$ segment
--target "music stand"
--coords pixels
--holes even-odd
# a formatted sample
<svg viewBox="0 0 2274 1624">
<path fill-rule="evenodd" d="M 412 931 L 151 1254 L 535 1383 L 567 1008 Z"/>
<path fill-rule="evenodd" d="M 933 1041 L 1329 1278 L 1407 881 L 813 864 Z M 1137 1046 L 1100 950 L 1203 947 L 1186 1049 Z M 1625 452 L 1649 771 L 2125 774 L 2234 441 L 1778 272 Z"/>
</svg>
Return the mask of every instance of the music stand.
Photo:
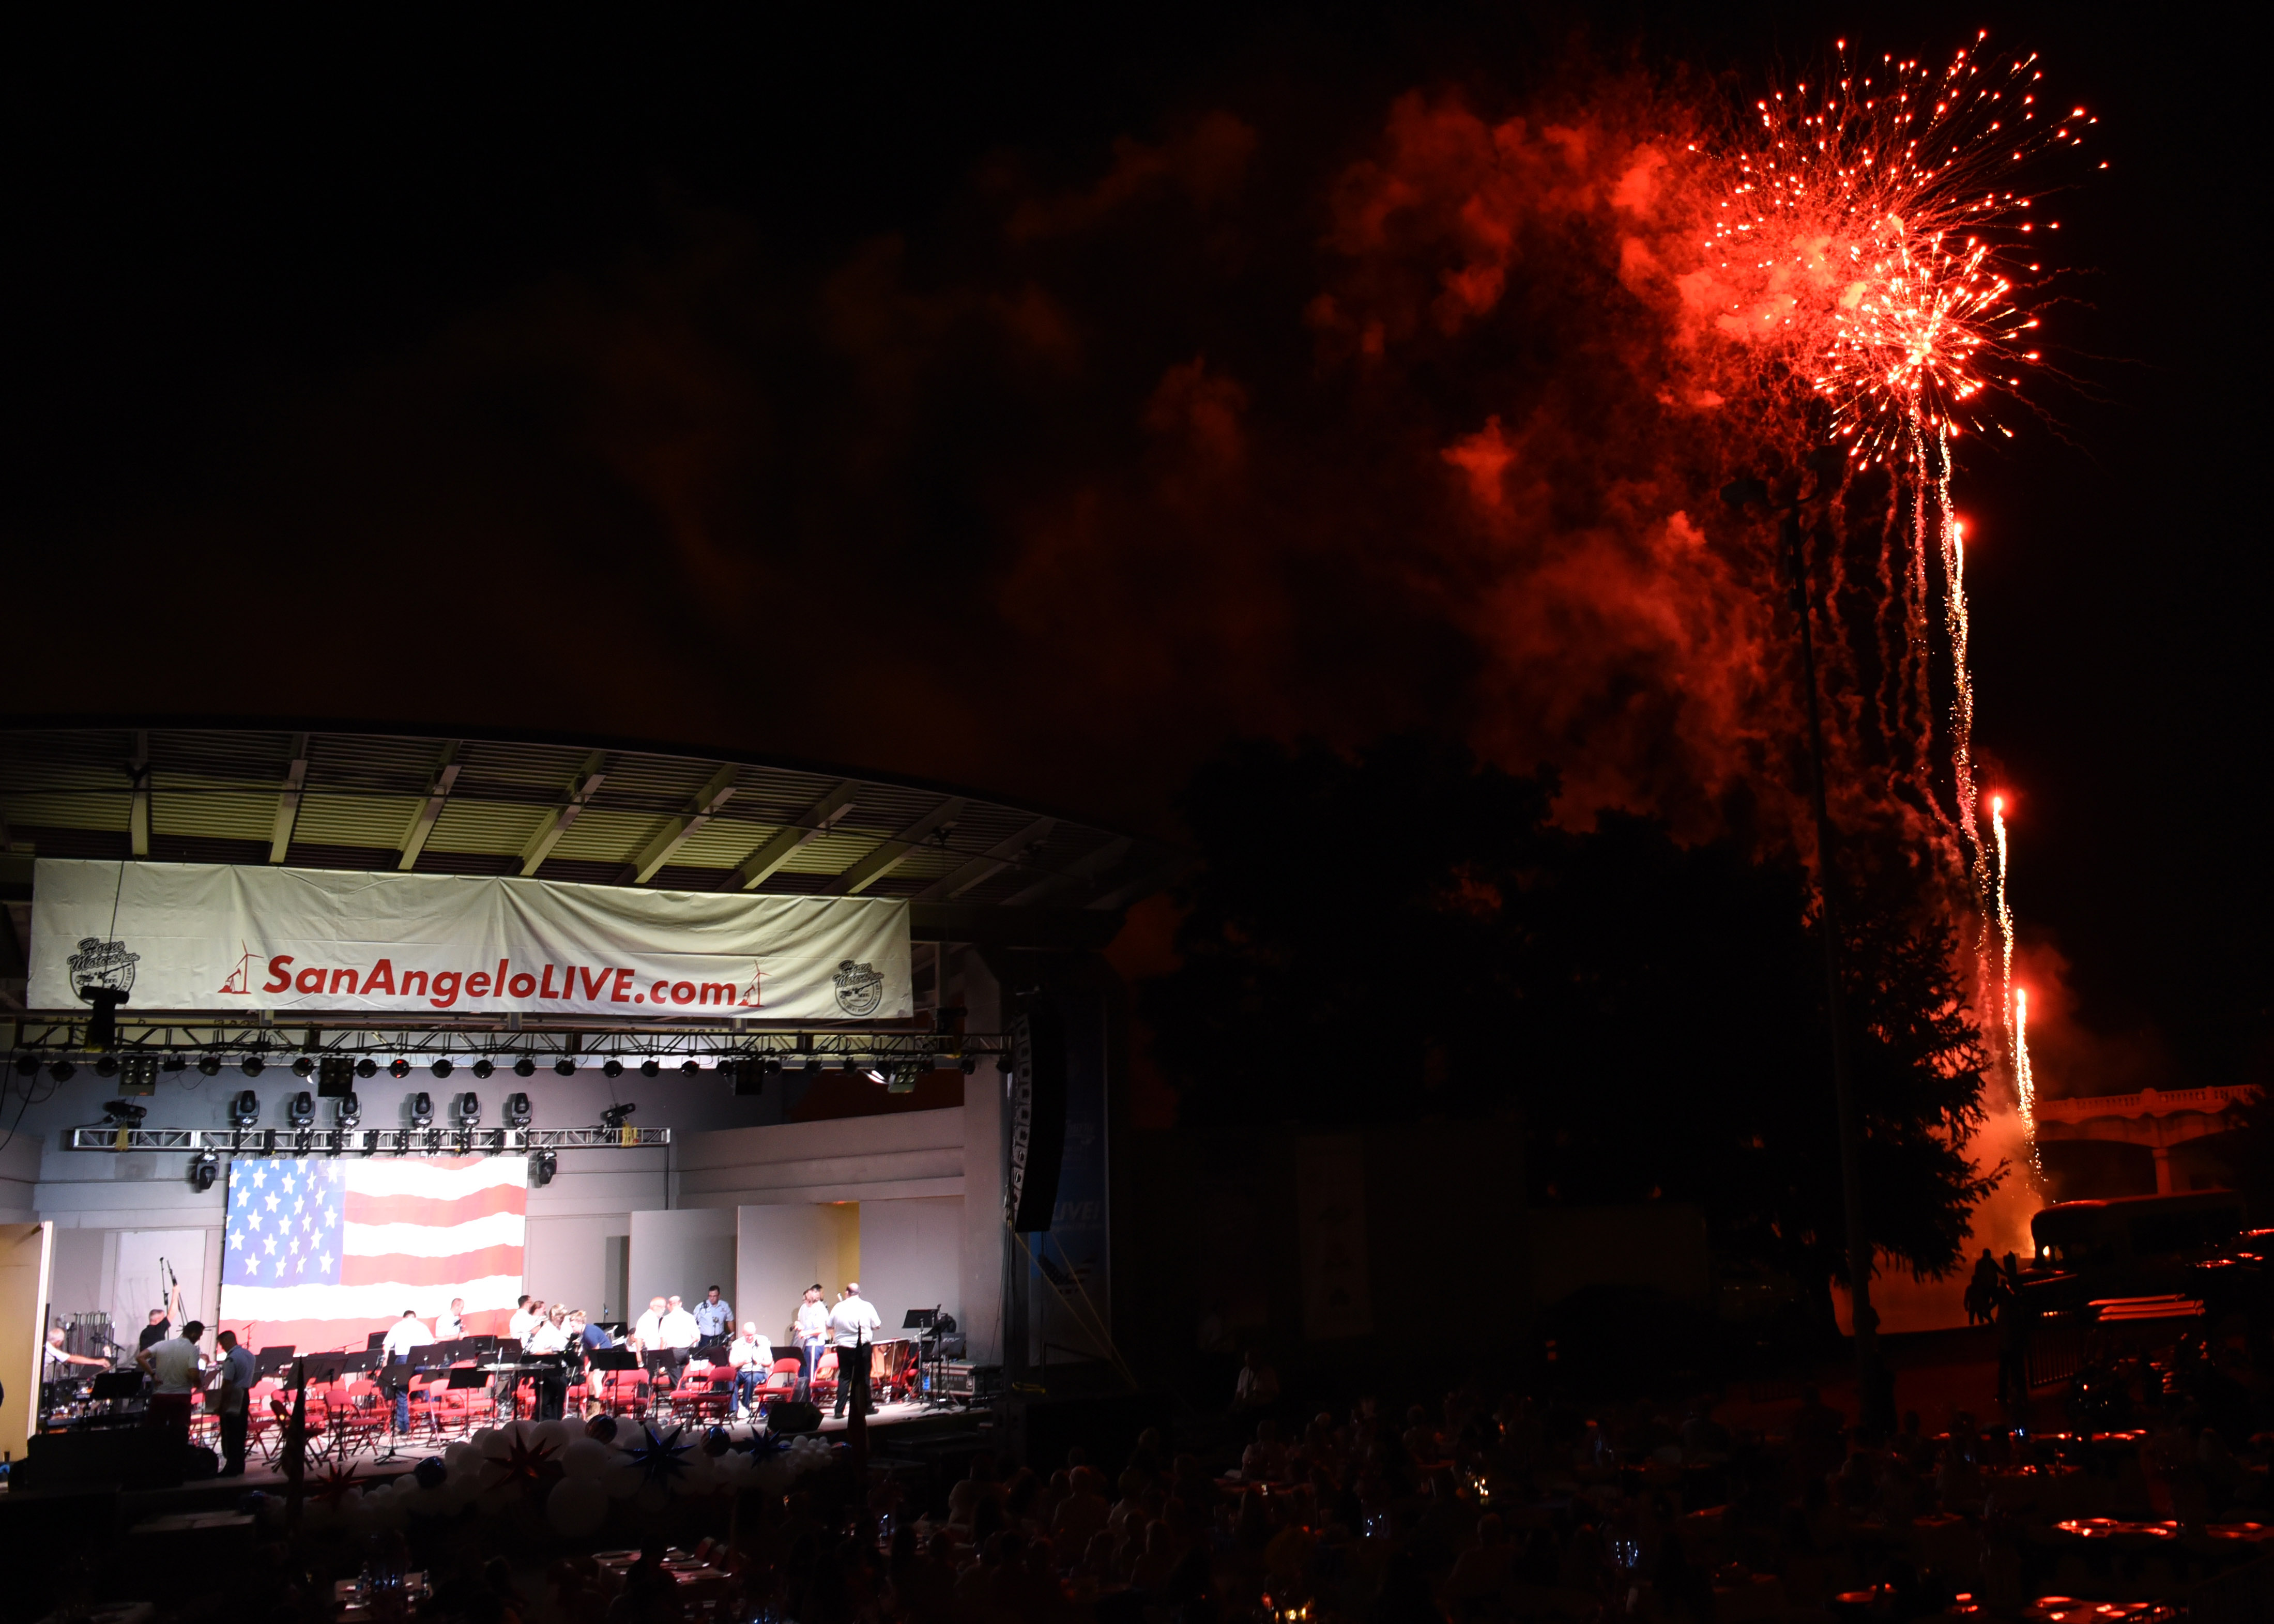
<svg viewBox="0 0 2274 1624">
<path fill-rule="evenodd" d="M 477 1366 L 454 1366 L 448 1371 L 448 1388 L 453 1391 L 468 1390 L 485 1387 L 491 1380 L 490 1373 Z"/>
<path fill-rule="evenodd" d="M 384 1360 L 383 1350 L 367 1350 L 360 1352 L 340 1356 L 339 1368 L 342 1372 L 360 1373 L 376 1370 Z"/>
<path fill-rule="evenodd" d="M 144 1377 L 140 1369 L 108 1372 L 94 1377 L 89 1396 L 91 1400 L 116 1401 L 138 1397 L 141 1394 Z"/>
<path fill-rule="evenodd" d="M 342 1354 L 308 1355 L 307 1361 L 307 1380 L 312 1384 L 337 1382 L 343 1372 L 349 1367 L 346 1362 L 351 1356 Z"/>
<path fill-rule="evenodd" d="M 255 1356 L 255 1380 L 272 1375 L 280 1375 L 289 1368 L 296 1354 L 296 1348 L 291 1345 L 279 1345 L 262 1349 Z"/>
<path fill-rule="evenodd" d="M 637 1369 L 641 1367 L 639 1356 L 628 1347 L 614 1347 L 606 1349 L 595 1349 L 591 1351 L 588 1363 L 591 1369 L 609 1372 Z"/>
<path fill-rule="evenodd" d="M 368 1333 L 365 1347 L 367 1351 L 380 1350 L 384 1346 L 387 1331 L 382 1330 Z"/>
<path fill-rule="evenodd" d="M 479 1360 L 494 1355 L 501 1344 L 502 1339 L 495 1334 L 483 1334 L 460 1339 L 469 1349 L 471 1356 Z"/>
</svg>

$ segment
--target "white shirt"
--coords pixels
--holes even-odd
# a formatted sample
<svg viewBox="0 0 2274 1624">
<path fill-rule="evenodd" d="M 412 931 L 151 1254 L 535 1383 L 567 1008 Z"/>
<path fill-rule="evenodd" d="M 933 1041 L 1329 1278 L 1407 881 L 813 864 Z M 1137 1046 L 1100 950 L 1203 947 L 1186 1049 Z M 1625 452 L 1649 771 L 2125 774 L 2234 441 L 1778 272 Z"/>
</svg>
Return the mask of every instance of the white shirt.
<svg viewBox="0 0 2274 1624">
<path fill-rule="evenodd" d="M 737 1369 L 749 1365 L 756 1365 L 763 1369 L 770 1366 L 773 1357 L 770 1339 L 761 1335 L 753 1339 L 739 1335 L 729 1345 L 727 1351 L 728 1364 Z"/>
<path fill-rule="evenodd" d="M 700 1332 L 693 1315 L 683 1309 L 667 1311 L 662 1317 L 659 1327 L 661 1346 L 671 1349 L 692 1349 L 700 1340 Z"/>
<path fill-rule="evenodd" d="M 382 1348 L 390 1359 L 399 1355 L 405 1355 L 412 1349 L 431 1344 L 434 1341 L 423 1323 L 411 1316 L 397 1320 L 388 1330 L 382 1342 Z"/>
<path fill-rule="evenodd" d="M 154 1344 L 147 1351 L 154 1391 L 163 1394 L 189 1393 L 195 1385 L 200 1370 L 200 1359 L 196 1345 L 177 1335 Z"/>
<path fill-rule="evenodd" d="M 656 1311 L 651 1310 L 642 1314 L 635 1323 L 630 1335 L 643 1351 L 651 1351 L 663 1347 L 661 1324 L 666 1316 Z"/>
<path fill-rule="evenodd" d="M 547 1320 L 541 1320 L 531 1330 L 523 1343 L 524 1351 L 532 1355 L 547 1355 L 561 1352 L 568 1345 L 568 1335 L 564 1329 Z"/>
<path fill-rule="evenodd" d="M 507 1337 L 516 1342 L 524 1342 L 530 1332 L 543 1317 L 530 1313 L 524 1309 L 517 1309 L 509 1319 Z"/>
<path fill-rule="evenodd" d="M 796 1326 L 801 1341 L 819 1342 L 826 1338 L 831 1324 L 829 1310 L 820 1302 L 802 1302 L 796 1314 Z"/>
<path fill-rule="evenodd" d="M 447 1311 L 438 1318 L 434 1327 L 434 1336 L 436 1341 L 448 1341 L 456 1340 L 465 1335 L 463 1321 L 455 1312 Z"/>
<path fill-rule="evenodd" d="M 864 1341 L 875 1341 L 873 1333 L 881 1327 L 881 1318 L 877 1310 L 865 1299 L 856 1296 L 848 1297 L 838 1304 L 831 1314 L 829 1323 L 840 1348 L 851 1348 Z"/>
</svg>

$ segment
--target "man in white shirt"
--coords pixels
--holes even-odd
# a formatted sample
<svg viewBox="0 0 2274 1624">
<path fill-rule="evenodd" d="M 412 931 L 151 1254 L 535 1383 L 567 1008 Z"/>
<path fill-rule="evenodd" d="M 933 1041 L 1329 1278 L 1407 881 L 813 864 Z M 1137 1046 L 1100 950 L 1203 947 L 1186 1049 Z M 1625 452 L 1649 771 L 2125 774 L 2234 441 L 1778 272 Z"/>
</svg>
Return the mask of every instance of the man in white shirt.
<svg viewBox="0 0 2274 1624">
<path fill-rule="evenodd" d="M 758 1387 L 770 1372 L 774 1356 L 770 1340 L 760 1332 L 755 1321 L 743 1323 L 739 1335 L 727 1346 L 727 1361 L 736 1372 L 735 1405 L 737 1414 L 746 1414 Z"/>
<path fill-rule="evenodd" d="M 848 1395 L 854 1396 L 855 1414 L 865 1417 L 871 1410 L 869 1390 L 870 1358 L 868 1349 L 882 1320 L 876 1309 L 861 1297 L 857 1281 L 847 1284 L 844 1296 L 831 1314 L 829 1322 L 836 1344 L 839 1368 L 833 1414 L 841 1417 L 846 1412 Z"/>
<path fill-rule="evenodd" d="M 687 1311 L 681 1297 L 674 1295 L 669 1297 L 667 1307 L 659 1324 L 659 1340 L 670 1360 L 671 1372 L 675 1384 L 688 1362 L 689 1353 L 702 1338 L 695 1317 Z"/>
<path fill-rule="evenodd" d="M 795 1396 L 798 1402 L 810 1402 L 811 1386 L 829 1332 L 829 1312 L 822 1299 L 822 1289 L 817 1283 L 806 1289 L 795 1318 L 795 1328 L 802 1362 Z"/>
<path fill-rule="evenodd" d="M 524 1293 L 517 1300 L 516 1309 L 509 1319 L 506 1335 L 508 1340 L 517 1344 L 523 1343 L 538 1317 L 531 1312 L 531 1297 Z"/>
<path fill-rule="evenodd" d="M 434 1327 L 434 1340 L 438 1342 L 456 1341 L 465 1335 L 463 1315 L 463 1298 L 453 1298 L 448 1311 L 438 1318 Z"/>
<path fill-rule="evenodd" d="M 643 1354 L 660 1350 L 663 1346 L 661 1327 L 666 1310 L 666 1301 L 662 1296 L 651 1297 L 646 1310 L 634 1323 L 629 1338 Z"/>
<path fill-rule="evenodd" d="M 200 1322 L 192 1320 L 184 1326 L 181 1335 L 156 1342 L 139 1352 L 136 1361 L 150 1377 L 154 1387 L 146 1405 L 145 1425 L 173 1431 L 186 1443 L 191 1414 L 192 1390 L 201 1383 L 202 1363 L 197 1344 L 205 1329 Z"/>
<path fill-rule="evenodd" d="M 524 1353 L 535 1359 L 564 1354 L 570 1341 L 566 1327 L 566 1310 L 556 1305 L 533 1327 L 524 1343 Z M 535 1377 L 537 1420 L 562 1419 L 565 1397 L 565 1367 L 545 1369 Z"/>
<path fill-rule="evenodd" d="M 395 1430 L 398 1434 L 408 1433 L 412 1350 L 432 1344 L 434 1340 L 424 1324 L 416 1318 L 414 1312 L 407 1309 L 385 1334 L 381 1344 L 387 1376 L 395 1387 Z"/>
</svg>

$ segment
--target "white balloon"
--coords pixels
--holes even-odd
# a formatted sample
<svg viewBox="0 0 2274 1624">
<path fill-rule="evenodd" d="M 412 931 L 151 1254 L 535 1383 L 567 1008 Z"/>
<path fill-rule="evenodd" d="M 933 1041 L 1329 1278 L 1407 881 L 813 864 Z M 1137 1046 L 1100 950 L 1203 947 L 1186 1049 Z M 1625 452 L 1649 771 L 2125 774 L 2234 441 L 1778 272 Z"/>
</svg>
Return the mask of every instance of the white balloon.
<svg viewBox="0 0 2274 1624">
<path fill-rule="evenodd" d="M 599 1440 L 589 1438 L 578 1438 L 568 1443 L 560 1456 L 562 1470 L 568 1477 L 599 1478 L 624 1458 L 621 1452 Z"/>
<path fill-rule="evenodd" d="M 584 1436 L 581 1424 L 571 1424 L 561 1418 L 536 1423 L 531 1429 L 535 1442 L 551 1447 L 557 1452 L 571 1441 Z"/>
<path fill-rule="evenodd" d="M 442 1458 L 448 1470 L 454 1477 L 478 1466 L 482 1458 L 482 1452 L 475 1444 L 461 1440 L 448 1446 L 442 1453 Z"/>
<path fill-rule="evenodd" d="M 634 1465 L 621 1451 L 614 1451 L 615 1460 L 602 1471 L 599 1478 L 605 1492 L 610 1500 L 626 1500 L 637 1492 L 644 1480 L 644 1474 Z"/>
<path fill-rule="evenodd" d="M 582 1538 L 597 1532 L 606 1521 L 610 1499 L 599 1482 L 588 1477 L 568 1477 L 553 1485 L 546 1501 L 545 1514 L 549 1524 L 563 1537 Z"/>
<path fill-rule="evenodd" d="M 501 1436 L 499 1429 L 485 1427 L 473 1432 L 469 1441 L 470 1447 L 480 1453 L 488 1454 L 494 1441 Z"/>
</svg>

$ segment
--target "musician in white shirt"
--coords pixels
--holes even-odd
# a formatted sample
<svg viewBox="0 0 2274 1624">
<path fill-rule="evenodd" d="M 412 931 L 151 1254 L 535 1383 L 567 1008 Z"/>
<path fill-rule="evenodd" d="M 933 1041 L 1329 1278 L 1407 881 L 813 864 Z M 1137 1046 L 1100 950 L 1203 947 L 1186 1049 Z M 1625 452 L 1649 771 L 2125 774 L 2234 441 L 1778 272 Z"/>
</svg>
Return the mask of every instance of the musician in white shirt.
<svg viewBox="0 0 2274 1624">
<path fill-rule="evenodd" d="M 861 1296 L 857 1281 L 847 1284 L 845 1294 L 830 1315 L 829 1324 L 836 1342 L 839 1367 L 833 1414 L 844 1416 L 848 1397 L 853 1397 L 857 1416 L 870 1412 L 868 1349 L 882 1322 L 877 1311 Z"/>
<path fill-rule="evenodd" d="M 463 1314 L 464 1306 L 463 1298 L 453 1298 L 446 1312 L 438 1317 L 434 1328 L 434 1337 L 437 1342 L 447 1342 L 460 1339 L 465 1335 Z"/>
<path fill-rule="evenodd" d="M 802 1361 L 795 1397 L 798 1402 L 810 1402 L 810 1388 L 828 1335 L 829 1312 L 822 1300 L 822 1289 L 817 1283 L 807 1289 L 794 1317 L 794 1327 Z"/>
<path fill-rule="evenodd" d="M 407 1310 L 386 1332 L 381 1343 L 389 1378 L 395 1385 L 395 1430 L 398 1434 L 409 1432 L 410 1365 L 413 1349 L 432 1344 L 433 1339 L 424 1324 L 416 1318 L 413 1311 Z"/>
<path fill-rule="evenodd" d="M 736 1372 L 735 1405 L 738 1413 L 746 1413 L 758 1386 L 765 1380 L 774 1359 L 771 1341 L 759 1332 L 755 1321 L 742 1323 L 739 1335 L 727 1346 L 727 1361 Z"/>
<path fill-rule="evenodd" d="M 659 1335 L 661 1346 L 668 1354 L 674 1383 L 688 1364 L 689 1352 L 701 1341 L 701 1334 L 694 1316 L 687 1311 L 681 1297 L 675 1294 L 669 1298 L 666 1310 L 659 1323 Z"/>
<path fill-rule="evenodd" d="M 507 1339 L 516 1343 L 523 1343 L 539 1316 L 531 1312 L 532 1298 L 524 1293 L 518 1298 L 516 1309 L 509 1320 L 506 1335 Z"/>
<path fill-rule="evenodd" d="M 563 1354 L 570 1342 L 565 1326 L 566 1309 L 555 1305 L 531 1331 L 523 1344 L 524 1353 L 533 1358 L 552 1358 Z M 566 1366 L 556 1365 L 539 1372 L 535 1379 L 538 1420 L 562 1419 L 565 1396 Z"/>
</svg>

